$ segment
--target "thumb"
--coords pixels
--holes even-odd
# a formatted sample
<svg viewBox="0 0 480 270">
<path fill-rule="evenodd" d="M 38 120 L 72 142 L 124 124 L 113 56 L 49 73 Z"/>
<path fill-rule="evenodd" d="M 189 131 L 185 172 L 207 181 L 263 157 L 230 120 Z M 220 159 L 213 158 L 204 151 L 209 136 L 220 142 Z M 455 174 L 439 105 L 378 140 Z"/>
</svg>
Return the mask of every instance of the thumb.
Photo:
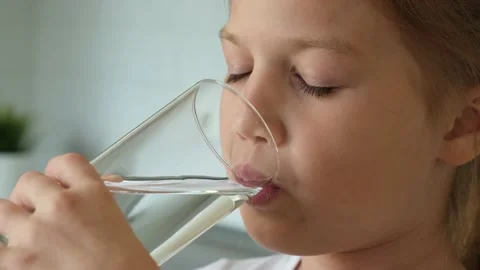
<svg viewBox="0 0 480 270">
<path fill-rule="evenodd" d="M 124 180 L 121 176 L 112 174 L 109 174 L 101 176 L 101 178 L 103 181 L 116 182 L 123 182 Z"/>
</svg>

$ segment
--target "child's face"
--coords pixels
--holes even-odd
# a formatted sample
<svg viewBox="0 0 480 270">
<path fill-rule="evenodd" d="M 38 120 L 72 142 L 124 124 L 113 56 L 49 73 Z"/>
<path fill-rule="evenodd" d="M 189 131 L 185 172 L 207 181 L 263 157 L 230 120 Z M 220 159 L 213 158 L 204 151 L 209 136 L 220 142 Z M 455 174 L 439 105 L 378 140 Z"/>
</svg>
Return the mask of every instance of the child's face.
<svg viewBox="0 0 480 270">
<path fill-rule="evenodd" d="M 427 116 L 427 107 L 420 89 L 422 83 L 419 67 L 403 44 L 396 28 L 369 1 L 347 0 L 240 0 L 232 2 L 231 17 L 223 33 L 223 47 L 230 74 L 248 74 L 241 79 L 230 83 L 251 101 L 264 116 L 278 144 L 281 166 L 277 182 L 282 188 L 280 195 L 268 203 L 259 206 L 246 204 L 241 210 L 246 226 L 253 238 L 268 248 L 290 254 L 308 255 L 365 248 L 391 240 L 439 217 L 446 197 L 447 185 L 435 179 L 443 175 L 437 160 L 437 154 L 442 141 L 442 135 L 438 128 L 434 127 Z M 224 110 L 236 110 L 227 104 Z M 223 138 L 226 142 L 239 138 L 231 138 Z"/>
</svg>

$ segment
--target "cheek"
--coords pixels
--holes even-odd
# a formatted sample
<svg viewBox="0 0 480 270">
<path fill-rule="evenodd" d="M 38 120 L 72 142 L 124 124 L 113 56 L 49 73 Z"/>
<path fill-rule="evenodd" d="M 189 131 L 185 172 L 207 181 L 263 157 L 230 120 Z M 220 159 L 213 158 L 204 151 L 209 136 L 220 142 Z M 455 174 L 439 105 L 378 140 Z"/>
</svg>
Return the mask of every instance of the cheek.
<svg viewBox="0 0 480 270">
<path fill-rule="evenodd" d="M 359 229 L 380 227 L 394 229 L 412 220 L 406 217 L 415 204 L 421 203 L 430 168 L 433 167 L 431 135 L 427 127 L 422 103 L 412 96 L 400 96 L 392 99 L 397 104 L 385 102 L 385 97 L 370 97 L 363 99 L 357 96 L 349 100 L 345 99 L 337 105 L 333 103 L 323 106 L 318 106 L 318 111 L 297 117 L 293 127 L 296 131 L 292 136 L 290 158 L 295 177 L 299 181 L 294 192 L 301 200 L 311 217 L 324 227 L 331 225 L 331 229 L 342 227 L 351 229 L 351 221 L 355 220 Z"/>
</svg>

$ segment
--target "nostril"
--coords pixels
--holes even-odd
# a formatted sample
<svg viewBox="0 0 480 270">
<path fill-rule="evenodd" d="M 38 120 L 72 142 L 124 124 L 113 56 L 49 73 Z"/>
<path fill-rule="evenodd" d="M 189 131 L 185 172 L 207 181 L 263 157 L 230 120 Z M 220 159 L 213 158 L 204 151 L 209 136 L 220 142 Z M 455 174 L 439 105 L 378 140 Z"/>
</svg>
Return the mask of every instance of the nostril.
<svg viewBox="0 0 480 270">
<path fill-rule="evenodd" d="M 255 136 L 255 143 L 262 144 L 268 144 L 268 142 L 267 138 L 260 136 Z"/>
<path fill-rule="evenodd" d="M 250 141 L 256 144 L 268 144 L 269 142 L 269 141 L 266 137 L 258 135 L 251 136 L 247 136 L 243 134 L 240 132 L 236 132 L 237 136 L 243 141 Z"/>
</svg>

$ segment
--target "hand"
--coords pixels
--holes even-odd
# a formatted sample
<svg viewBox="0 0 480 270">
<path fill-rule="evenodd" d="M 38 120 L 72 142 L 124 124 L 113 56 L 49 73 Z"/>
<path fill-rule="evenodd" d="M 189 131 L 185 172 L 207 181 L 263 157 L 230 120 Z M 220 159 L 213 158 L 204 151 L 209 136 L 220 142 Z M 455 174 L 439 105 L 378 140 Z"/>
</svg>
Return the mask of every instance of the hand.
<svg viewBox="0 0 480 270">
<path fill-rule="evenodd" d="M 0 248 L 0 269 L 27 270 L 105 270 L 158 269 L 154 262 L 135 235 L 109 191 L 94 168 L 81 155 L 69 154 L 52 159 L 47 166 L 44 174 L 33 172 L 27 173 L 21 177 L 10 198 L 11 201 L 4 200 L 0 201 L 0 233 L 8 236 L 8 247 Z"/>
</svg>

